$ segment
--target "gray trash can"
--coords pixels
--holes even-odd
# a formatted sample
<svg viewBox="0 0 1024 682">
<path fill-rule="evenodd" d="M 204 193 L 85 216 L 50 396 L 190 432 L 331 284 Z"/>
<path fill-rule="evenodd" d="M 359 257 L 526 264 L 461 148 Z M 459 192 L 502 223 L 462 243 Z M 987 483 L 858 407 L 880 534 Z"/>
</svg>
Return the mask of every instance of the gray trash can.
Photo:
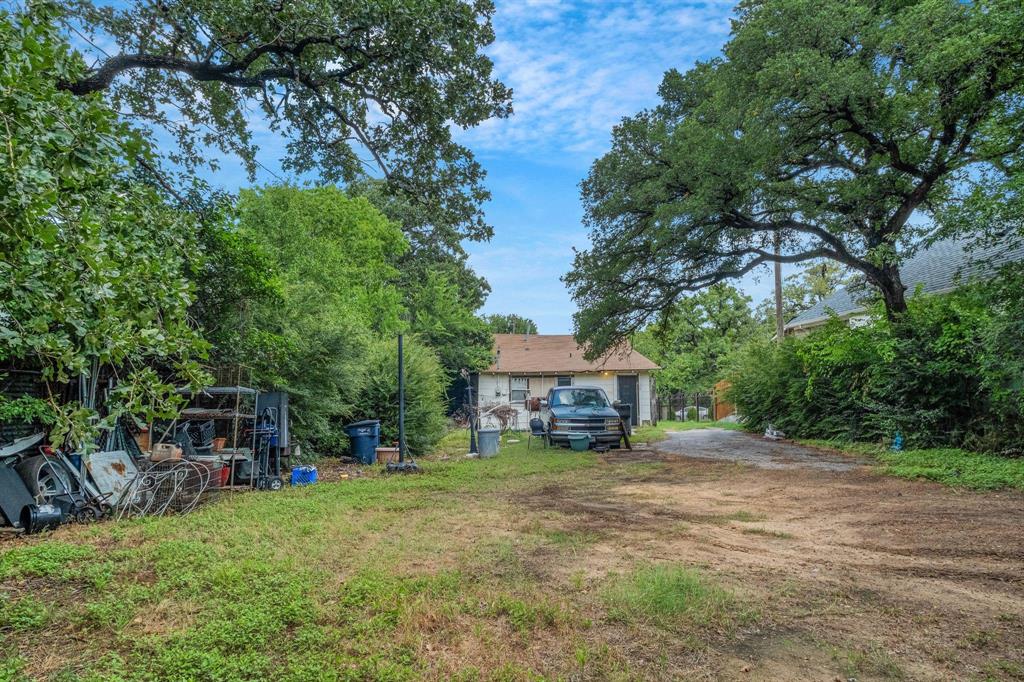
<svg viewBox="0 0 1024 682">
<path fill-rule="evenodd" d="M 496 456 L 498 452 L 500 440 L 500 429 L 482 429 L 478 431 L 478 443 L 479 455 L 483 458 L 488 458 Z"/>
</svg>

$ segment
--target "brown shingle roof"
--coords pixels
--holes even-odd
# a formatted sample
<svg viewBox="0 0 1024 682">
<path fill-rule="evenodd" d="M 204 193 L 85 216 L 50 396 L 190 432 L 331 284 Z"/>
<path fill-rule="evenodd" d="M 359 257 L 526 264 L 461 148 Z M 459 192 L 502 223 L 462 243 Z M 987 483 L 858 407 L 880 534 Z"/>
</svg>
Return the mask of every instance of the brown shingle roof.
<svg viewBox="0 0 1024 682">
<path fill-rule="evenodd" d="M 659 369 L 656 364 L 632 348 L 627 342 L 622 349 L 610 353 L 603 358 L 593 362 L 586 361 L 582 350 L 571 335 L 547 335 L 495 334 L 495 361 L 486 372 L 550 372 L 637 371 Z"/>
</svg>

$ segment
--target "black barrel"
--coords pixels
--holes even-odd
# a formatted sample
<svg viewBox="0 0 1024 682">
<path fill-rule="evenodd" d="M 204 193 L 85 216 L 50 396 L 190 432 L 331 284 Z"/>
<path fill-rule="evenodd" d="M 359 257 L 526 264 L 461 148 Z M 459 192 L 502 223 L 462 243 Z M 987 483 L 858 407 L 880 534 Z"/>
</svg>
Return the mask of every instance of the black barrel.
<svg viewBox="0 0 1024 682">
<path fill-rule="evenodd" d="M 26 534 L 31 534 L 58 527 L 62 521 L 62 514 L 60 508 L 55 505 L 47 504 L 38 505 L 34 504 L 24 505 L 20 517 L 21 524 L 24 529 Z"/>
</svg>

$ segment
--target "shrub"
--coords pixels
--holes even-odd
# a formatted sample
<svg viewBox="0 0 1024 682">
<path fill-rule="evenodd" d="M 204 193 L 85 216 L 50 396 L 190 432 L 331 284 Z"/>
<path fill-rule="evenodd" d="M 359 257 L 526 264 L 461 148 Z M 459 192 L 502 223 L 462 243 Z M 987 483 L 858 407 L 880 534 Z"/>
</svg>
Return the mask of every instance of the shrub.
<svg viewBox="0 0 1024 682">
<path fill-rule="evenodd" d="M 872 323 L 854 328 L 836 319 L 803 338 L 786 338 L 781 345 L 762 339 L 747 344 L 731 358 L 728 399 L 735 403 L 747 426 L 759 430 L 771 423 L 796 437 L 853 440 L 889 440 L 899 430 L 908 447 L 952 446 L 991 451 L 1017 447 L 1024 441 L 1024 352 L 1019 341 L 1024 333 L 1024 276 L 1019 269 L 990 282 L 967 286 L 945 296 L 915 296 L 905 317 L 894 324 L 878 315 Z"/>
<path fill-rule="evenodd" d="M 436 355 L 430 348 L 407 336 L 404 351 L 405 379 L 405 411 L 406 441 L 411 454 L 420 455 L 429 452 L 444 434 L 447 422 L 445 415 L 446 402 L 445 395 L 446 377 Z M 398 405 L 397 340 L 385 339 L 372 343 L 365 359 L 364 378 L 356 405 L 356 419 L 381 419 L 381 437 L 382 443 L 398 440 Z"/>
</svg>

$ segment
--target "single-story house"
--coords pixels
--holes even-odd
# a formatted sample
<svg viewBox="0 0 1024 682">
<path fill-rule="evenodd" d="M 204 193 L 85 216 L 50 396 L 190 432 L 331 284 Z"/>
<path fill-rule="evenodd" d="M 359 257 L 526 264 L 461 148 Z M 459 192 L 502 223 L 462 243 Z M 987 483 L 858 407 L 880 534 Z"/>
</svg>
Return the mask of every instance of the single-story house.
<svg viewBox="0 0 1024 682">
<path fill-rule="evenodd" d="M 922 249 L 904 263 L 900 270 L 901 279 L 907 287 L 908 295 L 912 296 L 918 291 L 929 294 L 948 293 L 964 283 L 992 277 L 1001 266 L 1014 262 L 1024 261 L 1024 244 L 1007 245 L 1003 244 L 971 249 L 966 241 L 947 239 Z M 786 334 L 801 335 L 825 324 L 833 315 L 854 325 L 865 322 L 869 316 L 864 301 L 875 291 L 866 285 L 840 289 L 801 313 L 787 323 L 784 328 Z"/>
<path fill-rule="evenodd" d="M 485 409 L 498 405 L 510 405 L 518 411 L 516 429 L 528 429 L 530 416 L 527 404 L 530 398 L 544 398 L 550 388 L 557 386 L 579 385 L 596 386 L 604 389 L 610 400 L 632 405 L 633 425 L 651 423 L 654 410 L 655 391 L 652 370 L 660 369 L 655 363 L 635 350 L 628 344 L 595 361 L 585 360 L 583 351 L 571 335 L 496 334 L 492 365 L 473 377 L 474 391 L 478 406 Z"/>
</svg>

